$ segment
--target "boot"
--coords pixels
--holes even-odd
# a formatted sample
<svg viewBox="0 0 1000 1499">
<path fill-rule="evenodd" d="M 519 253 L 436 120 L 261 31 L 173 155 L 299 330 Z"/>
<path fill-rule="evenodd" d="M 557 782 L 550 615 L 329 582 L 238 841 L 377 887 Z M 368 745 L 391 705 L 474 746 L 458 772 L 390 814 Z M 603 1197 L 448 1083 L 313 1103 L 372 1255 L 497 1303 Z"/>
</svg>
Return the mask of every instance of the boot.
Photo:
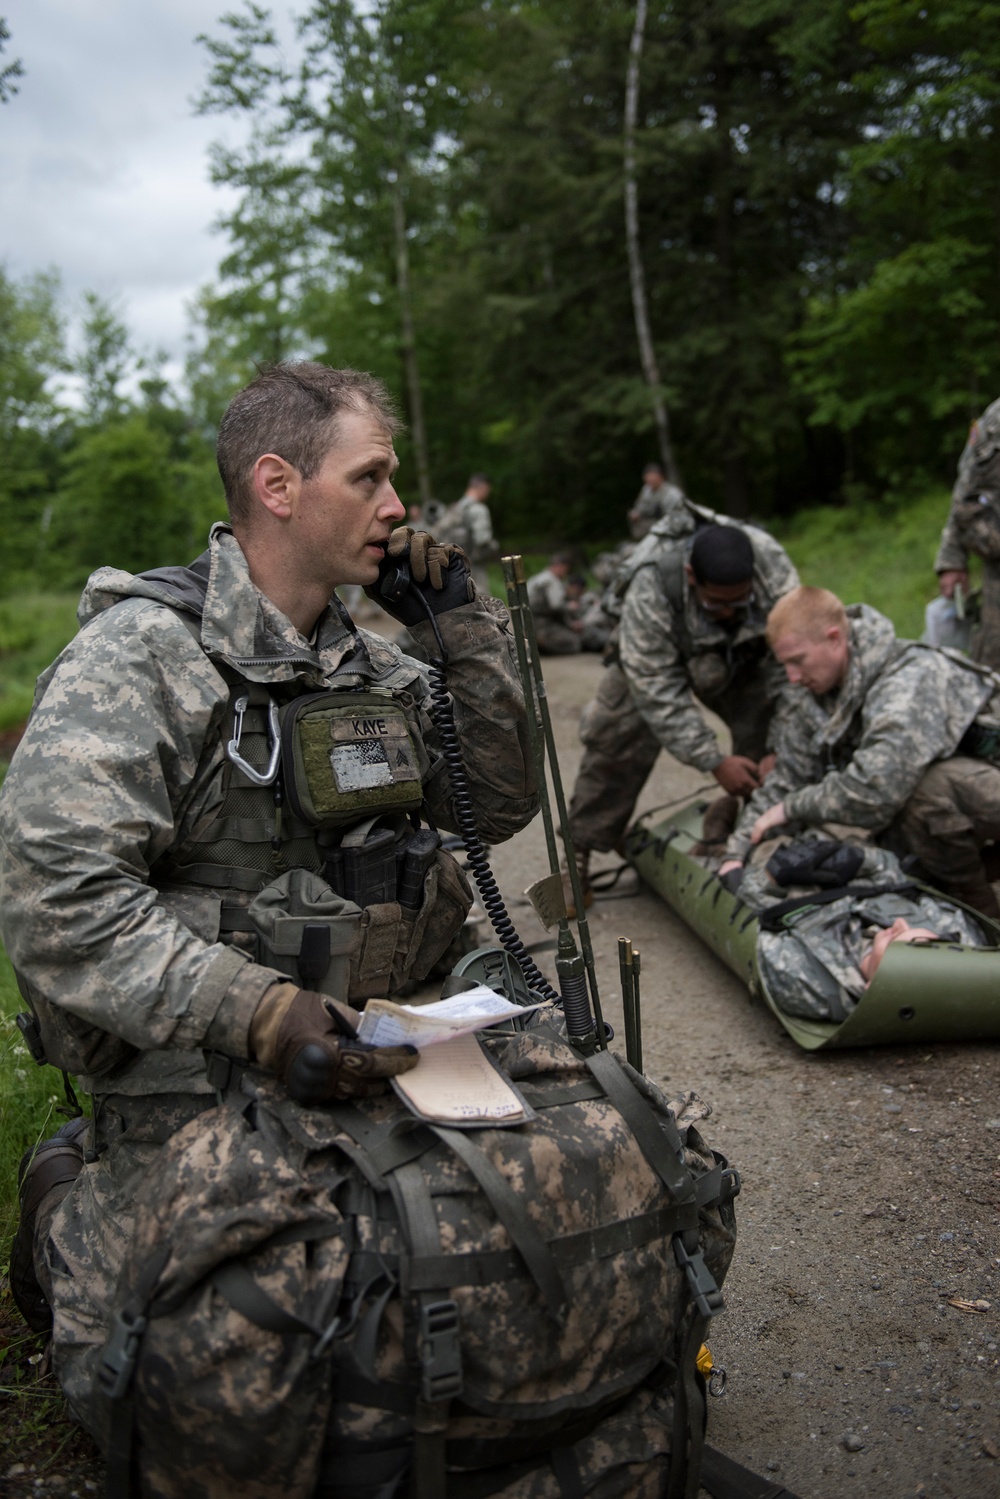
<svg viewBox="0 0 1000 1499">
<path fill-rule="evenodd" d="M 946 885 L 946 893 L 983 915 L 996 920 L 1000 920 L 1000 909 L 995 892 L 984 872 L 980 877 L 961 884 L 955 883 Z"/>
<path fill-rule="evenodd" d="M 80 1116 L 63 1125 L 52 1138 L 25 1152 L 18 1170 L 20 1219 L 10 1252 L 9 1281 L 12 1296 L 21 1314 L 33 1332 L 41 1334 L 51 1332 L 52 1312 L 36 1274 L 34 1262 L 34 1243 L 39 1211 L 48 1199 L 53 1210 L 68 1192 L 83 1168 L 84 1160 L 83 1137 L 90 1122 L 86 1116 Z"/>
<path fill-rule="evenodd" d="M 692 857 L 714 857 L 722 854 L 726 843 L 736 824 L 740 811 L 740 800 L 736 796 L 725 794 L 710 803 L 703 817 L 702 839 L 690 849 Z"/>
<path fill-rule="evenodd" d="M 583 896 L 584 907 L 588 908 L 593 904 L 594 895 L 589 880 L 589 866 L 591 849 L 575 849 L 576 864 Z M 577 915 L 573 888 L 569 872 L 568 861 L 564 859 L 563 890 L 568 919 L 575 919 Z"/>
</svg>

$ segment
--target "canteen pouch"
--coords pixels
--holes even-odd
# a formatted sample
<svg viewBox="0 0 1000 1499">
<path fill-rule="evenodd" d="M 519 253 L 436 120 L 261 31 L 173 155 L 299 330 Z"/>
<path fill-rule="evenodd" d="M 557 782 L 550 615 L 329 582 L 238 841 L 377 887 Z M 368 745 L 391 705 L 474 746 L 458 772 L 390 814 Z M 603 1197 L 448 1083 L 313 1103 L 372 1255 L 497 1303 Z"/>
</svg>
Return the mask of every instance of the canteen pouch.
<svg viewBox="0 0 1000 1499">
<path fill-rule="evenodd" d="M 358 906 L 338 895 L 315 873 L 298 867 L 287 872 L 259 893 L 246 911 L 258 940 L 258 961 L 289 975 L 300 986 L 343 999 L 349 998 L 352 961 L 362 945 L 363 913 Z"/>
<path fill-rule="evenodd" d="M 424 879 L 422 904 L 415 911 L 390 900 L 363 908 L 335 893 L 321 877 L 305 869 L 289 870 L 257 895 L 246 912 L 257 939 L 259 962 L 287 974 L 298 985 L 353 1002 L 395 994 L 412 978 L 423 979 L 459 932 L 472 903 L 472 891 L 452 856 L 438 849 Z"/>
<path fill-rule="evenodd" d="M 367 815 L 415 811 L 422 805 L 423 793 L 419 760 L 404 710 L 387 691 L 375 689 L 357 693 L 325 692 L 297 697 L 280 711 L 284 791 L 294 812 L 312 827 L 331 829 L 355 824 Z"/>
</svg>

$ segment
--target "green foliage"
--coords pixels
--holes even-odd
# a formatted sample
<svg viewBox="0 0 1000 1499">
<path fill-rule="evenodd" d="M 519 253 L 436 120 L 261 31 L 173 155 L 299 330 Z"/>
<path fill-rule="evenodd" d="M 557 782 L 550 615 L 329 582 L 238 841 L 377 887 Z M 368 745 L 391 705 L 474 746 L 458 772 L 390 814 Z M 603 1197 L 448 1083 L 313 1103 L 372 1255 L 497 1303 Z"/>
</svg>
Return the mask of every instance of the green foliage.
<svg viewBox="0 0 1000 1499">
<path fill-rule="evenodd" d="M 20 59 L 15 59 L 0 68 L 0 104 L 6 104 L 12 96 L 17 94 L 19 90 L 14 80 L 19 77 L 23 76 L 23 66 Z M 0 55 L 5 49 L 5 44 L 10 38 L 10 32 L 5 18 L 0 17 Z"/>
<path fill-rule="evenodd" d="M 84 435 L 67 460 L 65 477 L 57 495 L 49 545 L 54 569 L 66 583 L 81 582 L 98 565 L 112 565 L 134 572 L 162 563 L 165 557 L 178 554 L 186 521 L 171 479 L 169 437 L 143 413 L 137 413 L 118 423 Z"/>
<path fill-rule="evenodd" d="M 64 1101 L 59 1073 L 51 1067 L 39 1068 L 28 1053 L 13 1017 L 24 1008 L 10 965 L 0 948 L 0 1261 L 6 1262 L 6 1250 L 17 1222 L 17 1168 L 24 1151 L 39 1143 L 55 1131 L 63 1121 L 55 1112 Z"/>
<path fill-rule="evenodd" d="M 855 505 L 849 508 L 818 507 L 803 511 L 791 521 L 774 528 L 779 540 L 787 548 L 805 584 L 829 588 L 846 603 L 867 602 L 889 617 L 902 637 L 919 639 L 924 628 L 924 607 L 937 593 L 933 564 L 942 526 L 949 510 L 949 492 L 938 489 L 896 506 Z"/>
<path fill-rule="evenodd" d="M 115 306 L 92 292 L 84 292 L 86 311 L 82 327 L 83 347 L 74 367 L 82 378 L 86 417 L 91 425 L 100 425 L 120 416 L 125 408 L 125 402 L 120 389 L 122 382 L 135 364 L 135 357 L 131 349 L 128 331 Z"/>
<path fill-rule="evenodd" d="M 0 733 L 24 724 L 32 705 L 35 681 L 39 673 L 54 660 L 76 632 L 77 593 L 67 594 L 20 594 L 0 602 Z"/>
<path fill-rule="evenodd" d="M 1000 231 L 1000 203 L 994 188 L 1000 168 L 1000 5 L 954 0 L 943 6 L 924 6 L 913 0 L 867 0 L 853 10 L 868 63 L 855 68 L 851 87 L 865 103 L 869 126 L 845 154 L 834 185 L 850 234 L 843 255 L 820 275 L 803 338 L 793 354 L 797 388 L 812 402 L 811 420 L 850 434 L 851 476 L 875 489 L 902 488 L 924 473 L 941 474 L 956 450 L 958 432 L 994 397 L 1000 377 L 1000 286 L 995 248 Z"/>
</svg>

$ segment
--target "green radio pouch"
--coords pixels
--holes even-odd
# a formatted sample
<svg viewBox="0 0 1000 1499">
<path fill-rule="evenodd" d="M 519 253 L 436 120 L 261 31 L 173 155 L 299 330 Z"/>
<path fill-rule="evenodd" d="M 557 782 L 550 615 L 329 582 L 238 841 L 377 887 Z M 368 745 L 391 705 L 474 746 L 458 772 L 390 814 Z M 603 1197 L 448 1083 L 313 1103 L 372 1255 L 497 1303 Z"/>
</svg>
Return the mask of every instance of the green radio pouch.
<svg viewBox="0 0 1000 1499">
<path fill-rule="evenodd" d="M 422 805 L 423 793 L 419 761 L 405 713 L 389 692 L 377 689 L 357 693 L 325 692 L 298 697 L 281 710 L 282 761 L 286 795 L 294 812 L 312 827 L 332 829 L 350 825 L 373 813 L 416 811 Z"/>
</svg>

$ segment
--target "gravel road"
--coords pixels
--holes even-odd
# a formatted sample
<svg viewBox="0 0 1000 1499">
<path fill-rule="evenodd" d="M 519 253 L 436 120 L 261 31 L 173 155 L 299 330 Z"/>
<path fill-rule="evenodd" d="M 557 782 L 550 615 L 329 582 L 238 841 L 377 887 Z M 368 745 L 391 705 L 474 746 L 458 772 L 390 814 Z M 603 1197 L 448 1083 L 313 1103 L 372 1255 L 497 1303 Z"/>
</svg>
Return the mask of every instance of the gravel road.
<svg viewBox="0 0 1000 1499">
<path fill-rule="evenodd" d="M 634 895 L 596 901 L 589 914 L 605 1010 L 621 1037 L 616 938 L 627 934 L 642 953 L 644 1063 L 647 1073 L 670 1092 L 693 1086 L 714 1107 L 703 1133 L 743 1174 L 737 1251 L 726 1287 L 728 1309 L 711 1330 L 711 1351 L 729 1375 L 726 1394 L 711 1403 L 709 1437 L 714 1446 L 807 1499 L 896 1499 L 916 1495 L 993 1499 L 1000 1494 L 1000 1087 L 1000 1045 L 881 1049 L 811 1056 L 800 1051 L 772 1017 L 631 872 L 622 879 Z M 547 659 L 545 674 L 568 797 L 578 760 L 577 721 L 602 669 L 594 657 Z M 547 870 L 540 818 L 524 834 L 494 850 L 494 869 L 512 897 Z M 662 755 L 639 806 L 654 807 L 705 784 L 705 778 Z M 516 905 L 515 916 L 526 935 L 542 936 L 530 907 Z M 986 1312 L 962 1311 L 948 1300 L 991 1302 Z"/>
</svg>

